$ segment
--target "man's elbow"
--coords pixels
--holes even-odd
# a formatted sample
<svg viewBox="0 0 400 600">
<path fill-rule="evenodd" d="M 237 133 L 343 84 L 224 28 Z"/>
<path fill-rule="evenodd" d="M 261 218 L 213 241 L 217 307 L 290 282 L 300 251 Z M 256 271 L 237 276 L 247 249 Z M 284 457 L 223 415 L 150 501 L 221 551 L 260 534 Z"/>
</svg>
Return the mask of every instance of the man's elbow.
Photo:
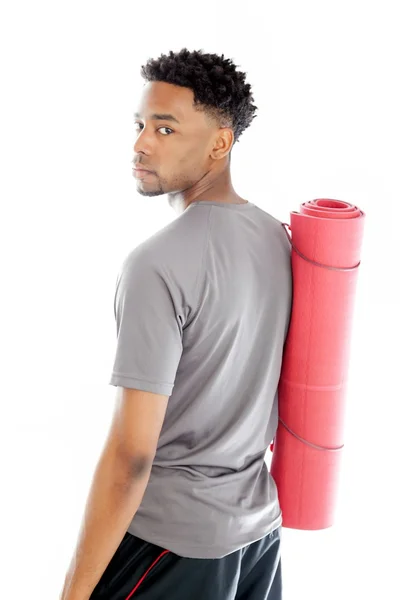
<svg viewBox="0 0 400 600">
<path fill-rule="evenodd" d="M 142 480 L 149 476 L 153 465 L 154 457 L 149 454 L 141 452 L 137 452 L 135 455 L 121 448 L 121 445 L 109 444 L 105 449 L 105 461 L 109 464 L 113 475 L 124 482 L 129 482 Z"/>
<path fill-rule="evenodd" d="M 128 463 L 128 467 L 130 476 L 135 480 L 141 480 L 149 475 L 153 464 L 153 457 L 141 456 L 133 457 L 127 459 Z"/>
</svg>

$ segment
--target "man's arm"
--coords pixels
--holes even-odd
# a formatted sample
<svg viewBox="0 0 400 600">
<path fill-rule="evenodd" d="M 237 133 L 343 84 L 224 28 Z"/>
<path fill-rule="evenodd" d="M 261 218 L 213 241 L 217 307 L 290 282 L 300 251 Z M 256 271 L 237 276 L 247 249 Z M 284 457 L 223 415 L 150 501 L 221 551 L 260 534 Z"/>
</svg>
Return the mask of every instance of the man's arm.
<svg viewBox="0 0 400 600">
<path fill-rule="evenodd" d="M 87 501 L 76 547 L 66 577 L 60 600 L 88 600 L 123 538 L 134 515 L 141 504 L 148 482 L 167 406 L 168 396 L 132 389 L 118 387 L 115 413 L 108 436 L 96 467 Z"/>
</svg>

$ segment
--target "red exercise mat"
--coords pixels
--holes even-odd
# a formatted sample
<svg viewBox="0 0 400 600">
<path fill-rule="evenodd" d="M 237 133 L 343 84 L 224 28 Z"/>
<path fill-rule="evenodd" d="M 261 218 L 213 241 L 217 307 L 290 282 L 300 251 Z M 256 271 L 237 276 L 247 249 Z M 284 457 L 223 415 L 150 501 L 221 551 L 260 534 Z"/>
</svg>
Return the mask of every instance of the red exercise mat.
<svg viewBox="0 0 400 600">
<path fill-rule="evenodd" d="M 285 345 L 278 391 L 279 411 L 279 423 L 272 447 L 271 474 L 277 485 L 284 527 L 309 530 L 323 529 L 333 524 L 342 449 L 347 377 L 352 317 L 365 216 L 357 207 L 342 201 L 327 199 L 318 199 L 301 204 L 300 212 L 290 212 L 290 226 L 284 223 L 291 231 L 291 238 L 285 228 L 292 245 L 293 300 L 291 320 Z"/>
</svg>

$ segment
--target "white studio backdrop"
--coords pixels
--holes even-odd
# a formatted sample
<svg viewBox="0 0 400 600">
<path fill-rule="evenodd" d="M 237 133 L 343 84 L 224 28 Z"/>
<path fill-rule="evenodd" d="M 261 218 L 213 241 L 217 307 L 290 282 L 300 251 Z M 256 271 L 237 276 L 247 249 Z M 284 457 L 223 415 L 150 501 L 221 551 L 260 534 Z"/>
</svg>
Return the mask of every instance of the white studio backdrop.
<svg viewBox="0 0 400 600">
<path fill-rule="evenodd" d="M 283 221 L 304 201 L 326 196 L 358 205 L 367 215 L 353 322 L 344 455 L 335 527 L 314 533 L 283 529 L 282 562 L 285 600 L 320 600 L 400 597 L 397 574 L 399 526 L 398 450 L 399 296 L 398 231 L 400 154 L 399 25 L 394 2 L 335 1 L 225 2 L 88 2 L 4 2 L 0 14 L 1 74 L 1 386 L 2 400 L 1 441 L 2 495 L 1 515 L 2 595 L 9 600 L 25 597 L 43 600 L 57 600 L 76 541 L 90 482 L 111 419 L 116 389 L 109 384 L 116 340 L 113 301 L 118 268 L 128 251 L 176 217 L 165 196 L 142 198 L 131 174 L 134 109 L 143 85 L 139 67 L 149 58 L 183 46 L 231 56 L 252 85 L 258 116 L 235 147 L 232 158 L 232 179 L 237 192 Z"/>
</svg>

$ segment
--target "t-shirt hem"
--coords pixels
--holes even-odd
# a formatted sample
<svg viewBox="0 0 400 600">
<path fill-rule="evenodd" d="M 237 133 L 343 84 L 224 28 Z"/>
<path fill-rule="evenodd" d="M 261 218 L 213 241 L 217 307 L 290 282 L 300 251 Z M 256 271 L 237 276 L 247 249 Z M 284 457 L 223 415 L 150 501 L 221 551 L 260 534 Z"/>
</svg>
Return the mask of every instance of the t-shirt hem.
<svg viewBox="0 0 400 600">
<path fill-rule="evenodd" d="M 276 530 L 282 525 L 282 513 L 275 519 L 267 530 L 253 540 L 249 534 L 242 542 L 238 541 L 233 545 L 224 545 L 218 546 L 214 544 L 211 546 L 205 546 L 200 544 L 196 545 L 188 545 L 180 541 L 175 542 L 170 540 L 164 540 L 151 536 L 144 537 L 138 532 L 131 531 L 131 528 L 128 528 L 128 532 L 135 536 L 159 547 L 167 550 L 179 556 L 187 558 L 196 558 L 211 559 L 222 558 L 262 539 Z M 132 530 L 134 528 L 132 522 Z"/>
</svg>

